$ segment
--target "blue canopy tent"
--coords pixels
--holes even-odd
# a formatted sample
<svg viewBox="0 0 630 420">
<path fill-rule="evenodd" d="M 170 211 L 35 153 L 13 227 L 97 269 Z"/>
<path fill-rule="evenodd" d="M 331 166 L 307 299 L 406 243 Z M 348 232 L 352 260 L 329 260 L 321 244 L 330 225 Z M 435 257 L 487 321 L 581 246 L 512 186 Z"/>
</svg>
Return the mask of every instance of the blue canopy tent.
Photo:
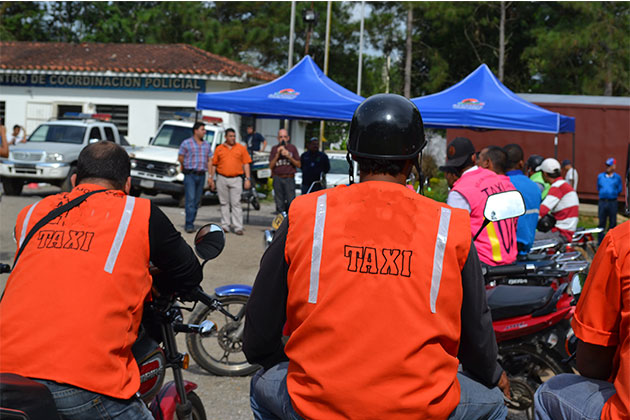
<svg viewBox="0 0 630 420">
<path fill-rule="evenodd" d="M 528 102 L 514 94 L 497 79 L 485 63 L 483 64 L 461 81 L 449 88 L 437 93 L 411 99 L 420 110 L 425 127 L 436 128 L 452 128 L 493 129 L 555 133 L 575 132 L 575 119 L 548 110 Z"/>
<path fill-rule="evenodd" d="M 327 77 L 315 63 L 310 56 L 306 56 L 287 73 L 271 82 L 261 85 L 239 90 L 211 93 L 198 93 L 197 98 L 197 110 L 217 110 L 263 118 L 350 121 L 357 106 L 365 99 L 342 87 Z"/>
<path fill-rule="evenodd" d="M 555 134 L 554 140 L 555 154 L 557 158 L 558 133 L 573 133 L 573 162 L 575 158 L 575 119 L 543 108 L 529 102 L 517 96 L 500 82 L 494 75 L 486 64 L 482 64 L 474 71 L 458 83 L 445 90 L 434 94 L 412 99 L 420 111 L 425 126 L 431 128 L 444 128 L 491 129 L 536 132 Z"/>
</svg>

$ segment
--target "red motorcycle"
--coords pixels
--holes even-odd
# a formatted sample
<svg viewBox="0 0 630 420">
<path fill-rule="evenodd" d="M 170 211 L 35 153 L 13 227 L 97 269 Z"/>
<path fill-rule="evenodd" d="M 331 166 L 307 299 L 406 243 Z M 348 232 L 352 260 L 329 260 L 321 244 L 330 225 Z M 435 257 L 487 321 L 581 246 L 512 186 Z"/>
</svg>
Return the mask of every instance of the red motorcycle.
<svg viewBox="0 0 630 420">
<path fill-rule="evenodd" d="M 534 394 L 539 385 L 551 377 L 561 373 L 571 373 L 572 369 L 566 360 L 568 356 L 564 346 L 566 339 L 572 335 L 570 322 L 576 306 L 568 283 L 562 283 L 555 289 L 549 286 L 516 286 L 500 285 L 487 290 L 487 297 L 492 316 L 495 333 L 499 349 L 499 361 L 509 377 L 512 398 L 506 401 L 508 408 L 525 414 L 529 420 L 534 418 Z"/>
<path fill-rule="evenodd" d="M 220 312 L 230 319 L 238 322 L 238 317 L 223 307 L 222 298 L 206 294 L 200 287 L 186 295 L 154 296 L 152 301 L 146 304 L 139 336 L 132 349 L 139 367 L 141 383 L 138 393 L 156 419 L 165 420 L 205 420 L 206 416 L 202 401 L 194 391 L 198 386 L 194 383 L 183 379 L 182 370 L 188 367 L 188 355 L 179 353 L 174 335 L 179 332 L 206 337 L 217 334 L 217 327 L 213 322 L 206 320 L 198 324 L 187 324 L 183 322 L 182 310 L 190 310 L 194 308 L 183 306 L 188 302 L 201 303 L 211 310 Z M 55 403 L 49 390 L 44 385 L 18 375 L 2 373 L 0 377 L 0 419 L 22 420 L 58 419 Z M 195 250 L 205 263 L 219 255 L 223 249 L 225 238 L 223 231 L 220 226 L 211 224 L 203 227 L 199 230 L 195 239 Z M 167 368 L 172 370 L 173 381 L 164 384 Z"/>
</svg>

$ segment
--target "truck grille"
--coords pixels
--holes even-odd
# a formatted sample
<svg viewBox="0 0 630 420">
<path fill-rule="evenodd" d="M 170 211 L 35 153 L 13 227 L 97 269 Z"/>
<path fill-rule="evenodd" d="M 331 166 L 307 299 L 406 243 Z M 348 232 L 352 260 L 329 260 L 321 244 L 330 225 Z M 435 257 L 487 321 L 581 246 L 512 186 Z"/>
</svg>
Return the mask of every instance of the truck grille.
<svg viewBox="0 0 630 420">
<path fill-rule="evenodd" d="M 146 160 L 138 159 L 134 159 L 136 164 L 135 170 L 167 176 L 172 176 L 168 173 L 168 169 L 173 165 L 166 163 L 161 162 Z"/>
<path fill-rule="evenodd" d="M 43 153 L 41 152 L 28 152 L 16 151 L 11 153 L 14 160 L 27 161 L 39 161 L 42 159 Z"/>
</svg>

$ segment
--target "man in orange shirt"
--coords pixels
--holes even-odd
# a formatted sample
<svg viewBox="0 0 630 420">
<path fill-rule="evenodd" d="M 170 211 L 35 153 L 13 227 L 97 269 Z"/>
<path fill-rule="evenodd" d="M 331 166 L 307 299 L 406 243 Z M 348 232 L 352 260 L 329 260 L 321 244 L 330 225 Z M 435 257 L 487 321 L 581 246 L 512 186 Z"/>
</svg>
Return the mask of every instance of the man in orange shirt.
<svg viewBox="0 0 630 420">
<path fill-rule="evenodd" d="M 244 145 L 236 143 L 235 129 L 228 128 L 225 132 L 226 142 L 216 148 L 212 160 L 208 182 L 211 190 L 216 190 L 219 198 L 221 210 L 221 224 L 225 233 L 229 232 L 230 224 L 230 213 L 235 235 L 243 235 L 241 196 L 243 189 L 243 175 L 245 176 L 244 189 L 251 189 L 250 170 L 251 158 Z M 215 171 L 217 175 L 216 187 L 214 179 Z"/>
<path fill-rule="evenodd" d="M 537 420 L 578 420 L 585 419 L 630 420 L 630 222 L 625 222 L 609 232 L 605 237 L 595 256 L 571 325 L 579 340 L 577 351 L 577 367 L 582 376 L 570 374 L 564 374 L 553 377 L 538 389 L 535 396 L 536 416 Z"/>
</svg>

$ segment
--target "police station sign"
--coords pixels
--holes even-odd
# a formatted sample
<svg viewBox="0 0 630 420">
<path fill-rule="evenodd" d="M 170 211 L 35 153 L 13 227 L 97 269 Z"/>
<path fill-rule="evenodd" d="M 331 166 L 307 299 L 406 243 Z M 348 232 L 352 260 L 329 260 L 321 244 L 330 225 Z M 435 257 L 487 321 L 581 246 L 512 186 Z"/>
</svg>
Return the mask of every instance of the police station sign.
<svg viewBox="0 0 630 420">
<path fill-rule="evenodd" d="M 0 86 L 50 87 L 73 88 L 104 89 L 143 90 L 176 91 L 182 91 L 201 92 L 205 91 L 205 80 L 170 77 L 117 76 L 85 75 L 59 74 L 49 74 L 5 73 L 0 75 Z"/>
</svg>

